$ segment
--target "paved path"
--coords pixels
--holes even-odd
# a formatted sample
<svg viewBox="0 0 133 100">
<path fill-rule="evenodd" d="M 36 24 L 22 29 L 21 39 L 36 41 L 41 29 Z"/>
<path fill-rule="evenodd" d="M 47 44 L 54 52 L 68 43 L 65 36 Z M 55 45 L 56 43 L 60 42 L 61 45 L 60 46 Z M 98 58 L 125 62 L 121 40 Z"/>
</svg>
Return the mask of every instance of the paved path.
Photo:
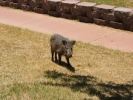
<svg viewBox="0 0 133 100">
<path fill-rule="evenodd" d="M 70 20 L 66 19 L 53 17 L 43 14 L 39 14 L 31 12 L 27 12 L 20 10 L 13 9 L 4 7 L 0 7 L 0 23 L 2 23 L 19 27 L 26 28 L 30 29 L 31 30 L 42 32 L 49 34 L 57 33 L 69 38 L 77 40 L 84 42 L 90 43 L 96 45 L 104 46 L 105 47 L 119 50 L 129 52 L 133 52 L 133 32 L 119 30 L 107 27 L 99 26 L 94 24 L 84 23 L 78 22 L 74 20 Z"/>
</svg>

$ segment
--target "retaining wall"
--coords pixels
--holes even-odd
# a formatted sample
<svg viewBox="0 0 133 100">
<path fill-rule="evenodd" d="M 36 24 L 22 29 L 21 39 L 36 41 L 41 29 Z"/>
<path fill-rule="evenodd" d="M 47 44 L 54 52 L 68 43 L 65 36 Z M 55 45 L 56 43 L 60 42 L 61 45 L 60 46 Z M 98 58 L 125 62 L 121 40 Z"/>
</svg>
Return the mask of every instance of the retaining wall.
<svg viewBox="0 0 133 100">
<path fill-rule="evenodd" d="M 80 21 L 88 23 L 94 23 L 100 25 L 109 26 L 114 28 L 126 30 L 133 31 L 133 9 L 121 7 L 114 7 L 116 6 L 101 4 L 103 5 L 97 5 L 96 3 L 88 2 L 81 2 L 78 0 L 0 0 L 0 6 L 6 6 L 24 10 L 28 11 L 32 11 L 43 14 L 47 14 L 52 16 L 65 18 L 70 19 L 77 19 Z"/>
</svg>

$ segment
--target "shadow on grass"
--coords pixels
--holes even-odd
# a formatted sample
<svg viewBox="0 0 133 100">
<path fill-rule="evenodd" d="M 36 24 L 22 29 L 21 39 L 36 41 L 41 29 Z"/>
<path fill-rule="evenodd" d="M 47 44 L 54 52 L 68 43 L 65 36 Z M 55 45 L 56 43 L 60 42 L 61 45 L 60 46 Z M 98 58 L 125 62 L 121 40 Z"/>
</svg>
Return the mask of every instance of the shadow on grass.
<svg viewBox="0 0 133 100">
<path fill-rule="evenodd" d="M 100 81 L 96 78 L 91 76 L 72 75 L 62 74 L 64 73 L 59 73 L 56 71 L 48 71 L 44 72 L 45 75 L 43 76 L 54 80 L 54 82 L 51 81 L 45 82 L 42 84 L 56 86 L 65 87 L 69 88 L 76 92 L 76 91 L 80 91 L 81 93 L 85 93 L 89 95 L 96 96 L 101 100 L 130 100 L 133 95 L 133 81 L 128 84 L 116 84 L 111 82 L 107 83 L 104 83 Z"/>
<path fill-rule="evenodd" d="M 75 68 L 71 65 L 69 65 L 65 62 L 61 61 L 61 65 L 60 66 L 64 67 L 70 71 L 73 72 L 75 72 Z M 59 65 L 57 61 L 55 63 Z"/>
</svg>

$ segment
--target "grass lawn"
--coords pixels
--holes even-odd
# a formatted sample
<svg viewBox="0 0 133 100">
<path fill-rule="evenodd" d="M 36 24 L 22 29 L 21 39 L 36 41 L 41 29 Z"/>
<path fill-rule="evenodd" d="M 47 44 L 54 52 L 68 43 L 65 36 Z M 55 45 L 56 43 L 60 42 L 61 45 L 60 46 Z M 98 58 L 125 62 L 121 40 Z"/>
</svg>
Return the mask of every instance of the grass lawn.
<svg viewBox="0 0 133 100">
<path fill-rule="evenodd" d="M 16 27 L 0 24 L 0 83 L 0 100 L 129 100 L 133 94 L 133 53 L 130 53 L 113 50 L 102 47 L 92 45 L 79 42 L 76 42 L 73 49 L 74 55 L 70 60 L 72 67 L 66 66 L 66 61 L 63 57 L 63 66 L 59 65 L 51 61 L 51 57 L 49 41 L 50 35 L 45 34 L 32 31 L 25 29 L 21 29 Z"/>
<path fill-rule="evenodd" d="M 93 2 L 99 4 L 104 4 L 113 5 L 117 7 L 124 7 L 133 8 L 133 0 L 80 0 L 82 1 L 89 2 Z"/>
</svg>

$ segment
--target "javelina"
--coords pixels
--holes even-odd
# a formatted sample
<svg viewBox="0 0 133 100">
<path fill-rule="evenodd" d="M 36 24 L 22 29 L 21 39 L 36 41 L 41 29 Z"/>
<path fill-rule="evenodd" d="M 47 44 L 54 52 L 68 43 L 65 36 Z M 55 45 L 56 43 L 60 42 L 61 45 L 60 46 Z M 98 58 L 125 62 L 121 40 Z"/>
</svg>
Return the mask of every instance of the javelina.
<svg viewBox="0 0 133 100">
<path fill-rule="evenodd" d="M 65 38 L 62 36 L 57 34 L 53 34 L 55 35 L 51 36 L 50 40 L 51 50 L 52 57 L 52 61 L 54 61 L 54 53 L 55 55 L 55 61 L 58 61 L 59 64 L 61 64 L 61 58 L 63 54 L 66 58 L 68 66 L 69 64 L 70 66 L 69 58 L 73 57 L 72 56 L 72 48 L 75 43 L 75 41 L 70 41 L 66 38 Z M 58 60 L 57 57 L 57 53 L 58 55 Z"/>
</svg>

